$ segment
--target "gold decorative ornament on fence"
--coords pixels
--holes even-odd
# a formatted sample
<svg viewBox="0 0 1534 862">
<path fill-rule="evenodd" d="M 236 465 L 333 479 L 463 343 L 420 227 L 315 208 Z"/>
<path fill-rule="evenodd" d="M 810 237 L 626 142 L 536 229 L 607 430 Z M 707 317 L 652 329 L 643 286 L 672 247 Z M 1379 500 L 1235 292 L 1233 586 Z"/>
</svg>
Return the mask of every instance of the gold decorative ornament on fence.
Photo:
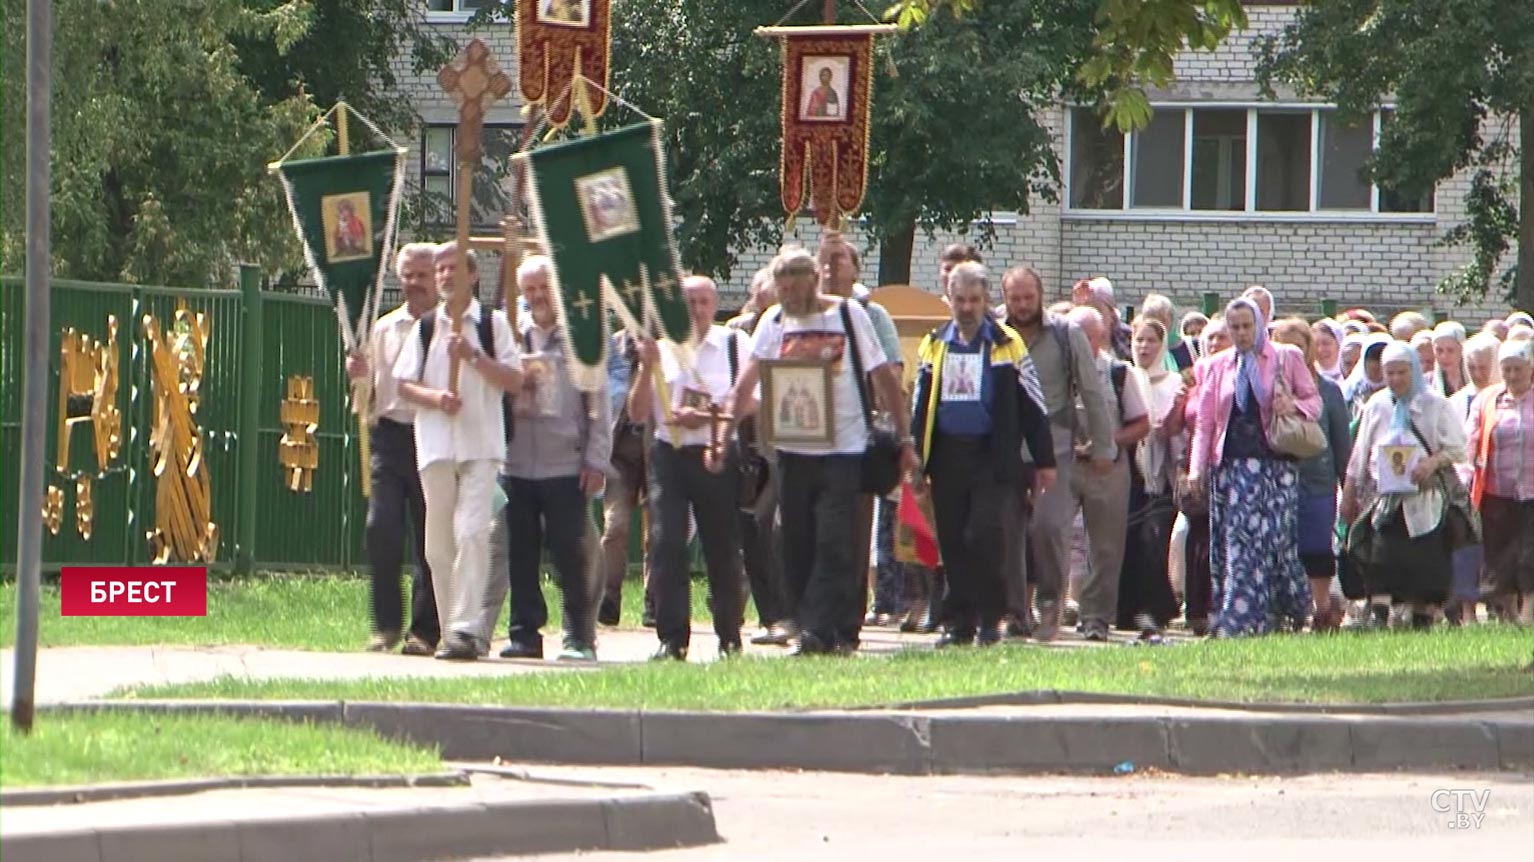
<svg viewBox="0 0 1534 862">
<path fill-rule="evenodd" d="M 287 397 L 280 403 L 280 417 L 285 431 L 279 443 L 279 461 L 283 469 L 289 491 L 307 493 L 312 492 L 313 475 L 318 465 L 319 447 L 314 435 L 317 430 L 320 416 L 319 402 L 314 398 L 313 377 L 293 375 L 287 380 Z"/>
<path fill-rule="evenodd" d="M 43 510 L 43 520 L 51 535 L 58 535 L 62 526 L 64 497 L 64 491 L 57 486 L 49 485 L 47 489 Z"/>
<path fill-rule="evenodd" d="M 107 315 L 107 337 L 104 342 L 71 327 L 62 331 L 60 343 L 60 367 L 55 469 L 61 480 L 74 479 L 76 492 L 76 527 L 86 541 L 91 538 L 94 514 L 92 495 L 94 481 L 106 475 L 112 462 L 120 457 L 123 438 L 123 415 L 117 404 L 119 381 L 118 318 L 114 315 Z M 70 466 L 72 431 L 81 423 L 89 423 L 92 431 L 96 470 L 72 470 Z M 49 504 L 45 509 L 45 518 L 56 536 L 62 524 L 65 490 L 51 487 Z M 52 500 L 54 489 L 57 493 L 57 501 Z"/>
<path fill-rule="evenodd" d="M 152 313 L 143 316 L 143 329 L 149 348 L 154 409 L 150 445 L 154 456 L 152 470 L 157 482 L 155 529 L 147 534 L 153 562 L 214 562 L 219 538 L 219 527 L 212 521 L 211 478 L 204 454 L 204 441 L 195 420 L 210 328 L 207 316 L 201 312 L 193 313 L 183 306 L 176 309 L 171 330 L 165 333 Z"/>
<path fill-rule="evenodd" d="M 84 540 L 89 541 L 92 535 L 94 515 L 93 500 L 93 479 L 87 475 L 81 475 L 76 477 L 76 501 L 75 505 L 77 530 Z"/>
</svg>

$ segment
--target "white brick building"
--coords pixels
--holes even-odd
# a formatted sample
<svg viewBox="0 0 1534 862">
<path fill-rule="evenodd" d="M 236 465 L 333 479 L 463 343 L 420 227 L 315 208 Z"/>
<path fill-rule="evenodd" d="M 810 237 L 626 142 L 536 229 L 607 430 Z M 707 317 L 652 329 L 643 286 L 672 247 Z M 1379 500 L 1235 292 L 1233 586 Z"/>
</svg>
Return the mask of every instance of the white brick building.
<svg viewBox="0 0 1534 862">
<path fill-rule="evenodd" d="M 1054 133 L 1065 184 L 1055 205 L 1039 200 L 1030 214 L 995 213 L 996 241 L 981 253 L 993 267 L 1027 263 L 1043 273 L 1051 298 L 1064 298 L 1073 279 L 1106 274 L 1119 286 L 1121 302 L 1135 302 L 1149 290 L 1168 292 L 1183 306 L 1196 307 L 1205 291 L 1229 299 L 1250 283 L 1264 283 L 1277 294 L 1282 311 L 1315 312 L 1324 297 L 1378 309 L 1452 307 L 1450 300 L 1433 292 L 1437 280 L 1465 261 L 1467 253 L 1438 244 L 1444 232 L 1462 218 L 1468 176 L 1453 176 L 1424 201 L 1396 200 L 1356 177 L 1389 107 L 1363 125 L 1346 129 L 1327 105 L 1293 101 L 1263 102 L 1254 79 L 1253 42 L 1280 29 L 1295 12 L 1292 3 L 1248 3 L 1249 26 L 1213 52 L 1189 52 L 1178 59 L 1176 85 L 1151 95 L 1157 112 L 1147 129 L 1127 137 L 1103 132 L 1091 110 L 1062 105 L 1051 109 L 1042 120 Z M 449 152 L 456 111 L 430 76 L 409 85 L 429 126 L 419 146 L 428 154 L 412 160 L 412 179 L 450 190 L 450 165 L 443 169 L 433 154 Z M 961 236 L 941 234 L 928 241 L 919 229 L 912 262 L 912 283 L 933 290 L 938 251 Z M 745 249 L 725 289 L 727 306 L 738 302 L 752 272 L 768 260 L 774 249 Z M 478 31 L 511 74 L 514 55 L 510 25 Z M 520 120 L 517 106 L 507 103 L 490 112 L 489 124 L 511 126 Z M 462 39 L 464 12 L 432 14 Z M 786 241 L 812 240 L 819 229 L 803 219 Z M 877 248 L 868 245 L 862 271 L 870 281 L 877 273 Z M 477 7 L 479 0 L 429 0 L 433 7 Z M 1450 311 L 1468 317 L 1481 309 Z"/>
</svg>

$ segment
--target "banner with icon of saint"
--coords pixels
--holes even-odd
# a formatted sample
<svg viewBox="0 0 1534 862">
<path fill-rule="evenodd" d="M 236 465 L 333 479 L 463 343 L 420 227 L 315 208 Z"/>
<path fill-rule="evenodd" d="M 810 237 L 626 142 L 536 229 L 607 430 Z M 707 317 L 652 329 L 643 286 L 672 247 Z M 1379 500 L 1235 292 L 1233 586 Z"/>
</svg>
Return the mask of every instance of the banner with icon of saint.
<svg viewBox="0 0 1534 862">
<path fill-rule="evenodd" d="M 526 104 L 542 104 L 550 126 L 558 128 L 566 125 L 577 107 L 589 119 L 595 119 L 605 111 L 611 45 L 610 26 L 610 0 L 516 0 L 516 21 L 520 88 Z M 576 77 L 582 77 L 600 86 L 575 88 Z"/>
</svg>

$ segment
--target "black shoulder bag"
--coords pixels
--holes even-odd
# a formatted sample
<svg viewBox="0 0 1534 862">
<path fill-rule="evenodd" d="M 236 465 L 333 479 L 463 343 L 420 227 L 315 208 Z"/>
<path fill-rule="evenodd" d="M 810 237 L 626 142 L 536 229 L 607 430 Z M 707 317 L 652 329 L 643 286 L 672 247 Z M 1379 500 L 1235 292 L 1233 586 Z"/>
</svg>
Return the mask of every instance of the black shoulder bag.
<svg viewBox="0 0 1534 862">
<path fill-rule="evenodd" d="M 861 490 L 866 493 L 881 496 L 889 494 L 899 485 L 901 477 L 900 455 L 901 446 L 893 432 L 875 423 L 864 370 L 849 308 L 844 300 L 839 311 L 847 340 L 846 345 L 850 358 L 868 438 L 861 466 Z"/>
</svg>

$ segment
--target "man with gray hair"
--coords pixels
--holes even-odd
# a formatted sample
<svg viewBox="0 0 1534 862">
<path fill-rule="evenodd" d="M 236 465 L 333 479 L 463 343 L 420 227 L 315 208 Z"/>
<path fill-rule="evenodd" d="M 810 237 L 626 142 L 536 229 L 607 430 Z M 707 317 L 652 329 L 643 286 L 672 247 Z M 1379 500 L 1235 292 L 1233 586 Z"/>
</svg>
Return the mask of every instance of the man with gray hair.
<svg viewBox="0 0 1534 862">
<path fill-rule="evenodd" d="M 774 260 L 773 274 L 781 303 L 768 311 L 757 330 L 751 359 L 745 364 L 724 411 L 737 419 L 757 410 L 756 388 L 767 361 L 790 360 L 807 363 L 799 368 L 819 373 L 830 390 L 829 402 L 819 384 L 794 391 L 796 425 L 824 433 L 777 440 L 785 587 L 800 630 L 797 654 L 844 653 L 857 649 L 856 634 L 848 631 L 848 621 L 862 615 L 857 605 L 866 573 L 857 571 L 858 541 L 867 543 L 867 535 L 857 536 L 858 506 L 863 490 L 863 462 L 869 439 L 871 390 L 894 415 L 897 430 L 910 427 L 900 380 L 881 348 L 866 311 L 857 302 L 822 296 L 817 262 L 806 250 L 787 250 Z M 791 393 L 774 391 L 769 384 L 766 391 L 781 403 L 766 404 L 766 427 L 772 429 Z M 908 473 L 918 466 L 913 444 L 907 435 L 901 442 L 901 468 Z"/>
<path fill-rule="evenodd" d="M 653 659 L 685 660 L 690 646 L 690 574 L 687 558 L 689 510 L 694 518 L 708 576 L 713 622 L 721 658 L 741 652 L 740 620 L 744 586 L 737 505 L 739 500 L 737 454 L 715 422 L 715 409 L 728 395 L 750 350 L 750 335 L 713 323 L 718 307 L 718 292 L 712 279 L 694 274 L 683 279 L 683 287 L 696 345 L 689 360 L 671 345 L 644 339 L 640 345 L 641 366 L 634 379 L 628 405 L 631 415 L 645 417 L 656 431 L 649 457 L 650 562 L 658 647 Z M 655 377 L 663 380 L 668 404 L 656 390 Z"/>
<path fill-rule="evenodd" d="M 1000 623 L 1009 608 L 1001 570 L 1007 543 L 1008 516 L 1019 494 L 1048 491 L 1055 479 L 1054 447 L 1043 399 L 1022 336 L 990 316 L 988 275 L 981 263 L 961 262 L 950 271 L 948 285 L 953 320 L 926 336 L 920 345 L 912 427 L 932 490 L 937 536 L 948 579 L 942 608 L 947 630 L 938 647 L 1000 642 Z M 1034 472 L 1024 469 L 1024 445 L 1037 454 Z"/>
<path fill-rule="evenodd" d="M 1117 596 L 1125 546 L 1131 478 L 1130 448 L 1149 433 L 1150 427 L 1146 398 L 1128 366 L 1111 355 L 1107 328 L 1100 312 L 1090 306 L 1079 306 L 1068 316 L 1085 334 L 1095 353 L 1094 365 L 1106 396 L 1113 431 L 1111 439 L 1111 466 L 1105 475 L 1086 470 L 1072 470 L 1067 496 L 1061 501 L 1067 520 L 1036 525 L 1036 530 L 1056 529 L 1055 538 L 1063 545 L 1068 532 L 1064 528 L 1079 510 L 1084 523 L 1088 547 L 1088 564 L 1077 593 L 1082 631 L 1087 640 L 1107 641 L 1111 623 L 1117 619 Z M 1077 449 L 1075 456 L 1079 462 L 1091 460 L 1095 447 L 1090 446 Z"/>
<path fill-rule="evenodd" d="M 560 660 L 596 660 L 593 592 L 597 578 L 589 578 L 594 543 L 589 541 L 591 499 L 603 489 L 611 455 L 611 430 L 607 400 L 576 389 L 567 366 L 569 359 L 551 282 L 551 264 L 547 256 L 532 255 L 522 262 L 515 273 L 520 294 L 527 302 L 528 313 L 519 317 L 518 339 L 524 371 L 521 388 L 512 392 L 514 429 L 507 444 L 507 456 L 499 478 L 508 502 L 491 535 L 493 567 L 487 609 L 480 636 L 487 643 L 508 588 L 510 593 L 509 642 L 499 655 L 504 658 L 543 658 L 542 628 L 549 622 L 541 587 L 541 564 L 545 549 L 553 562 L 562 598 L 563 637 Z"/>
<path fill-rule="evenodd" d="M 440 634 L 430 572 L 425 553 L 425 503 L 417 464 L 414 430 L 415 408 L 403 398 L 391 371 L 417 319 L 432 309 L 437 297 L 432 278 L 436 244 L 411 242 L 400 249 L 394 262 L 404 302 L 373 323 L 366 352 L 349 355 L 345 365 L 350 379 L 369 378 L 372 396 L 365 410 L 371 438 L 371 486 L 365 532 L 370 567 L 373 636 L 368 649 L 375 652 L 392 651 L 400 642 L 403 632 L 403 599 L 400 581 L 404 541 L 408 531 L 414 543 L 411 620 L 402 651 L 406 655 L 429 656 L 435 650 Z"/>
</svg>

